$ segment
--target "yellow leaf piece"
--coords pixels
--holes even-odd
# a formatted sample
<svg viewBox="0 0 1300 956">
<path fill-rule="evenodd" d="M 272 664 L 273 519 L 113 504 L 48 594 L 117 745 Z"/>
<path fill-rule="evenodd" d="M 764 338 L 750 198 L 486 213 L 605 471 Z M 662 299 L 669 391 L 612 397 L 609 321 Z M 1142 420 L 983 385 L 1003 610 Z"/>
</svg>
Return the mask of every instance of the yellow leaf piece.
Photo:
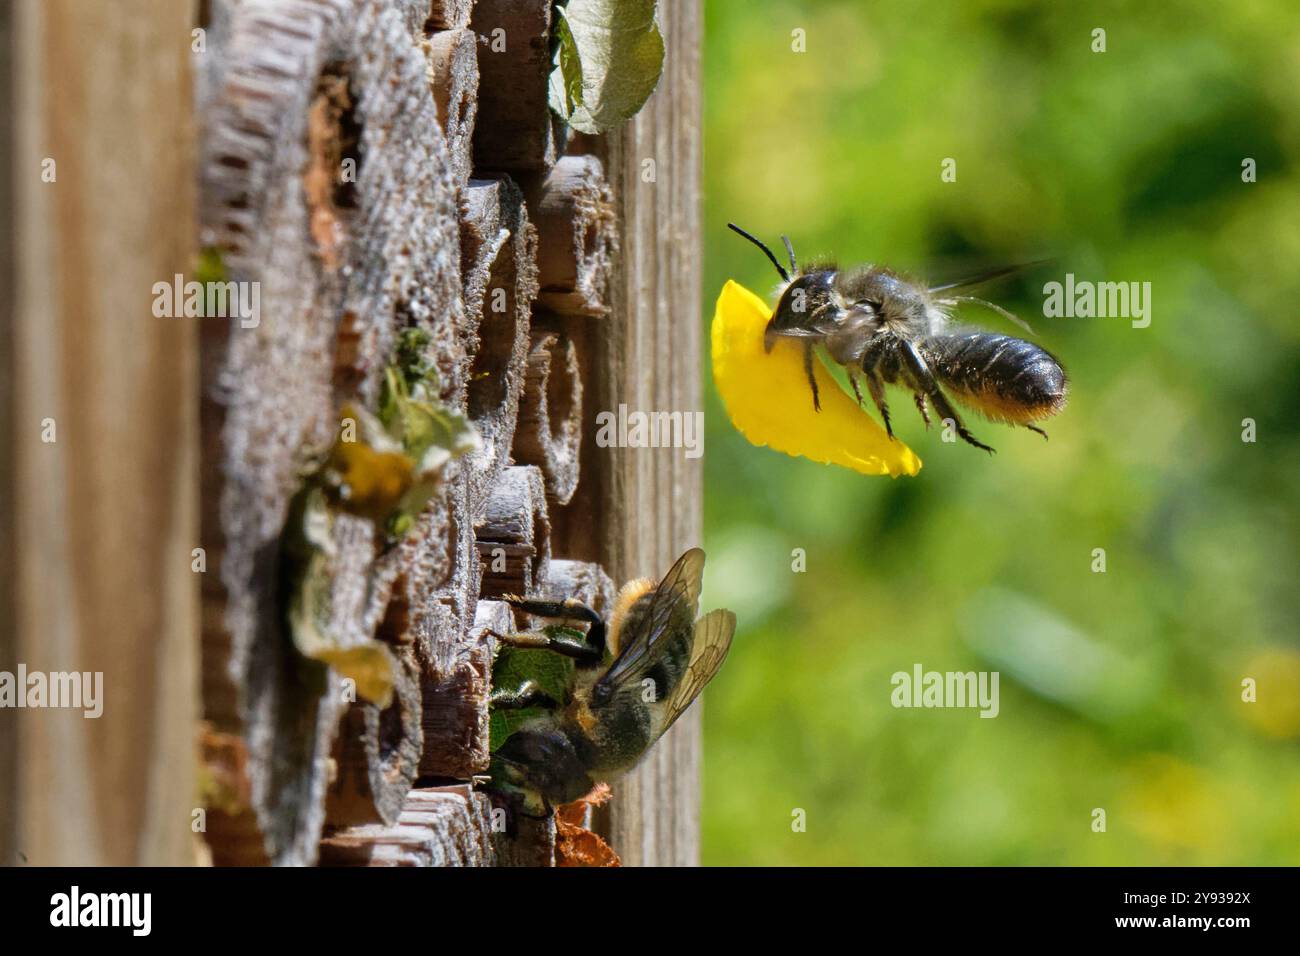
<svg viewBox="0 0 1300 956">
<path fill-rule="evenodd" d="M 303 656 L 329 666 L 342 676 L 354 680 L 357 695 L 384 709 L 392 702 L 396 661 L 388 647 L 379 641 L 371 640 L 350 644 L 339 642 L 329 627 L 332 598 L 335 550 L 333 539 L 334 516 L 329 509 L 324 490 L 310 483 L 296 495 L 290 505 L 290 514 L 286 524 L 284 544 L 292 577 L 287 612 L 290 633 L 297 649 Z"/>
<path fill-rule="evenodd" d="M 368 641 L 362 644 L 345 648 L 321 646 L 312 656 L 335 669 L 342 677 L 354 679 L 357 695 L 385 710 L 392 702 L 396 663 L 390 650 L 380 642 Z"/>
<path fill-rule="evenodd" d="M 396 507 L 413 483 L 414 463 L 402 451 L 382 451 L 360 441 L 346 442 L 339 441 L 331 450 L 327 474 L 336 493 L 340 507 L 351 513 L 381 521 Z"/>
<path fill-rule="evenodd" d="M 727 281 L 718 299 L 712 327 L 712 361 L 714 381 L 734 426 L 755 446 L 766 446 L 790 455 L 845 467 L 867 475 L 916 475 L 922 462 L 905 443 L 889 437 L 882 427 L 846 393 L 818 360 L 812 364 L 820 395 L 821 412 L 814 409 L 801 346 L 791 338 L 778 338 L 770 354 L 764 350 L 764 332 L 772 313 L 762 299 L 735 281 Z"/>
</svg>

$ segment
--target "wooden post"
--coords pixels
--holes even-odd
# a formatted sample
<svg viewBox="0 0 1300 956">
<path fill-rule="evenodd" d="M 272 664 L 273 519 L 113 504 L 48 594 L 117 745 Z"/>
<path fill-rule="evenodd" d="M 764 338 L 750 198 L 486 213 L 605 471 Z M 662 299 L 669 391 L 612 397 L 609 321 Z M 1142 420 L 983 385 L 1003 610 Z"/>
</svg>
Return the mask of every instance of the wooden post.
<svg viewBox="0 0 1300 956">
<path fill-rule="evenodd" d="M 585 477 L 597 476 L 585 490 L 580 486 L 573 508 L 593 508 L 600 533 L 596 553 L 585 554 L 579 541 L 564 539 L 560 553 L 599 560 L 618 584 L 635 576 L 661 575 L 684 549 L 702 544 L 702 459 L 687 460 L 681 449 L 595 449 L 595 413 L 626 403 L 630 409 L 691 412 L 701 409 L 700 218 L 700 41 L 702 24 L 700 0 L 673 0 L 658 9 L 668 51 L 663 79 L 644 109 L 612 138 L 606 165 L 620 206 L 621 240 L 611 291 L 612 318 L 598 329 L 600 367 L 593 374 L 583 450 Z M 699 860 L 700 704 L 687 713 L 635 771 L 614 784 L 615 799 L 601 813 L 614 847 L 626 865 L 697 865 Z"/>
<path fill-rule="evenodd" d="M 196 805 L 197 632 L 199 575 L 190 570 L 197 534 L 196 319 L 154 316 L 152 286 L 191 269 L 194 251 L 190 4 L 159 0 L 93 5 L 70 0 L 23 0 L 0 13 L 5 117 L 17 134 L 0 152 L 14 237 L 0 255 L 3 286 L 17 299 L 0 332 L 13 351 L 5 357 L 4 456 L 0 461 L 0 509 L 6 510 L 1 576 L 12 591 L 0 668 L 47 672 L 102 672 L 102 716 L 92 720 L 71 709 L 0 710 L 0 737 L 9 766 L 0 768 L 0 831 L 9 831 L 0 861 L 39 865 L 182 864 L 195 858 L 190 816 Z"/>
</svg>

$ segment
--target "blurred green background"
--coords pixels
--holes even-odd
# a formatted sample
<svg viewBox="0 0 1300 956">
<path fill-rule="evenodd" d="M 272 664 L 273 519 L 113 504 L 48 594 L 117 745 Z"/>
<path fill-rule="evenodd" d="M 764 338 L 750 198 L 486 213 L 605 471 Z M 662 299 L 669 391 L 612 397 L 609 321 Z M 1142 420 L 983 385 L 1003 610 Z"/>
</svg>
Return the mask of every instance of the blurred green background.
<svg viewBox="0 0 1300 956">
<path fill-rule="evenodd" d="M 1300 649 L 1297 642 L 1300 343 L 1300 14 L 1290 1 L 1147 4 L 707 0 L 705 50 L 706 318 L 727 277 L 769 297 L 777 276 L 759 252 L 724 228 L 731 218 L 776 246 L 786 231 L 804 260 L 831 253 L 844 263 L 881 261 L 937 281 L 1050 255 L 1056 262 L 978 290 L 1026 318 L 1071 374 L 1070 406 L 1040 436 L 969 418 L 975 434 L 998 449 L 995 457 L 926 433 L 905 391 L 891 392 L 897 431 L 926 462 L 917 478 L 870 478 L 747 445 L 707 386 L 706 605 L 733 607 L 742 622 L 730 660 L 707 695 L 703 862 L 716 864 L 1300 864 Z M 892 708 L 890 675 L 919 663 L 934 671 L 999 670 L 1002 713 Z M 1069 272 L 1084 280 L 1152 282 L 1152 325 L 1136 330 L 1123 318 L 1044 318 L 1042 285 Z M 964 319 L 1016 335 L 997 315 L 963 309 Z M 1258 681 L 1258 703 L 1241 701 L 1243 677 Z M 957 159 L 957 182 L 940 182 L 943 158 Z M 791 572 L 793 548 L 806 549 L 807 573 Z M 1242 183 L 1243 158 L 1256 159 L 1258 182 Z M 1095 27 L 1106 29 L 1106 53 L 1090 51 Z M 1257 422 L 1257 442 L 1242 442 L 1242 419 Z M 1091 831 L 1096 807 L 1107 811 L 1107 833 Z M 1105 548 L 1107 572 L 1093 573 L 1093 549 Z M 794 29 L 806 30 L 806 53 L 791 51 Z M 806 832 L 792 832 L 794 809 L 806 811 Z"/>
</svg>

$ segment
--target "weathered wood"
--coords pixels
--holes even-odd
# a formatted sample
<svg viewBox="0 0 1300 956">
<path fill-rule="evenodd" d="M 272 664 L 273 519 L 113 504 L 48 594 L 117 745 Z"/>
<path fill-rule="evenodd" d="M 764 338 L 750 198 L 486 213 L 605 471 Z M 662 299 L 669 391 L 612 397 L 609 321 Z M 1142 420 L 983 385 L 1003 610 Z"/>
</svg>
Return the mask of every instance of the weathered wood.
<svg viewBox="0 0 1300 956">
<path fill-rule="evenodd" d="M 15 356 L 16 315 L 13 293 L 0 295 L 0 670 L 15 673 L 19 651 L 16 627 L 17 602 L 16 499 L 17 374 Z M 0 222 L 17 224 L 15 207 L 17 176 L 14 166 L 17 117 L 20 109 L 15 87 L 14 4 L 0 4 L 0 119 Z M 22 861 L 18 854 L 18 803 L 20 788 L 17 721 L 0 719 L 0 866 L 14 866 Z M 14 229 L 0 229 L 0 288 L 13 291 L 18 285 Z"/>
<path fill-rule="evenodd" d="M 217 732 L 205 721 L 200 734 L 200 795 L 206 804 L 206 825 L 205 838 L 211 864 L 218 866 L 268 866 L 271 862 L 252 804 L 250 778 L 247 770 L 248 750 L 241 735 Z"/>
<path fill-rule="evenodd" d="M 194 752 L 198 576 L 189 567 L 197 536 L 196 321 L 151 315 L 152 285 L 188 268 L 194 247 L 191 81 L 188 44 L 190 9 L 164 0 L 137 0 L 126 10 L 68 0 L 22 0 L 0 15 L 6 136 L 1 154 L 4 229 L 14 231 L 0 257 L 4 305 L 0 333 L 12 350 L 3 360 L 5 440 L 0 462 L 1 559 L 8 596 L 0 661 L 25 664 L 30 672 L 100 673 L 102 716 L 91 720 L 75 709 L 0 710 L 0 734 L 8 766 L 0 766 L 0 861 L 50 866 L 182 864 L 193 860 Z M 53 442 L 41 440 L 46 418 L 54 424 Z"/>
<path fill-rule="evenodd" d="M 463 188 L 468 181 L 472 165 L 472 147 L 477 105 L 478 72 L 476 35 L 467 28 L 436 32 L 421 44 L 429 63 L 428 76 L 438 115 L 448 145 L 454 180 L 459 188 Z"/>
<path fill-rule="evenodd" d="M 505 867 L 555 867 L 556 824 L 553 816 L 539 819 L 516 815 L 514 832 L 500 831 L 494 833 L 498 865 Z M 508 813 L 505 804 L 494 801 L 493 807 L 501 813 Z"/>
<path fill-rule="evenodd" d="M 582 420 L 582 382 L 577 350 L 573 342 L 558 332 L 534 331 L 513 446 L 515 460 L 540 467 L 544 480 L 547 494 L 556 504 L 565 504 L 572 498 L 578 483 Z"/>
<path fill-rule="evenodd" d="M 532 594 L 539 583 L 545 580 L 551 556 L 549 519 L 547 513 L 544 482 L 540 470 L 533 466 L 513 466 L 505 470 L 486 502 L 476 530 L 477 547 L 484 569 L 481 594 L 496 597 L 506 594 Z"/>
<path fill-rule="evenodd" d="M 556 162 L 556 133 L 548 102 L 548 80 L 552 67 L 550 46 L 552 0 L 477 0 L 471 16 L 471 28 L 479 35 L 479 120 L 475 132 L 474 152 L 476 165 L 484 170 L 535 171 L 547 170 Z"/>
<path fill-rule="evenodd" d="M 458 786 L 414 789 L 408 795 L 394 826 L 369 825 L 329 832 L 320 843 L 320 864 L 327 866 L 490 866 L 496 863 L 490 801 L 464 785 Z"/>
<path fill-rule="evenodd" d="M 415 779 L 423 745 L 420 670 L 413 647 L 399 648 L 393 701 L 386 709 L 365 701 L 354 701 L 343 717 L 334 748 L 332 780 L 326 795 L 326 825 L 348 826 L 373 822 L 395 824 Z"/>
<path fill-rule="evenodd" d="M 219 730 L 242 733 L 249 747 L 250 796 L 271 859 L 282 864 L 312 861 L 323 820 L 328 761 L 343 703 L 340 680 L 331 671 L 321 692 L 294 678 L 297 659 L 284 627 L 278 549 L 286 511 L 308 457 L 331 442 L 342 400 L 375 407 L 384 366 L 403 326 L 419 326 L 432 337 L 428 358 L 438 365 L 444 400 L 458 404 L 464 393 L 464 340 L 470 335 L 461 305 L 455 191 L 448 154 L 427 80 L 427 63 L 397 11 L 360 0 L 245 0 L 234 8 L 225 67 L 211 103 L 202 104 L 205 123 L 201 213 L 206 242 L 220 251 L 230 279 L 259 283 L 263 320 L 253 328 L 210 324 L 204 341 L 205 539 L 210 564 L 204 621 L 205 681 L 217 684 L 225 674 L 234 688 L 206 697 L 207 714 Z M 341 515 L 336 522 L 331 631 L 344 643 L 371 638 L 379 631 L 410 548 L 384 555 L 371 523 Z M 407 724 L 418 735 L 419 694 L 406 689 Z M 406 568 L 406 582 L 439 580 Z M 449 528 L 423 525 L 420 531 L 435 539 Z M 428 595 L 404 596 L 411 607 Z"/>
<path fill-rule="evenodd" d="M 512 235 L 511 230 L 502 224 L 502 180 L 498 179 L 469 180 L 461 195 L 461 220 L 462 278 L 465 308 L 473 323 L 481 321 L 485 295 L 491 278 L 492 267 L 506 242 Z"/>
<path fill-rule="evenodd" d="M 612 256 L 618 252 L 618 233 L 613 194 L 605 178 L 602 161 L 596 155 L 574 155 L 561 158 L 546 176 L 528 190 L 529 204 L 539 235 L 539 303 L 548 309 L 559 314 L 602 315 L 609 311 L 607 296 Z"/>
<path fill-rule="evenodd" d="M 620 321 L 597 324 L 596 368 L 588 370 L 585 435 L 595 435 L 594 414 L 625 402 L 633 409 L 693 412 L 701 409 L 701 350 L 699 216 L 700 118 L 699 75 L 700 0 L 674 0 L 658 8 L 668 53 L 660 86 L 642 111 L 610 140 L 606 168 L 620 204 L 621 247 L 611 287 L 611 311 Z M 586 514 L 587 527 L 598 529 L 594 548 L 568 532 L 565 556 L 598 559 L 619 583 L 635 576 L 660 576 L 684 549 L 701 543 L 702 472 L 700 459 L 688 460 L 680 449 L 597 449 L 591 440 L 583 444 L 583 482 L 566 512 Z M 625 865 L 685 865 L 698 863 L 699 739 L 700 705 L 685 714 L 635 771 L 612 783 L 615 799 L 596 816 L 607 816 L 607 833 Z M 655 159 L 656 181 L 646 183 L 642 176 L 644 159 Z"/>
<path fill-rule="evenodd" d="M 472 240 L 464 285 L 471 323 L 477 322 L 469 345 L 471 358 L 468 374 L 467 409 L 482 438 L 482 449 L 471 457 L 471 501 L 477 511 L 508 463 L 522 389 L 531 323 L 531 308 L 537 293 L 537 236 L 524 205 L 522 192 L 507 176 L 496 179 L 495 196 L 498 203 L 496 213 L 471 222 L 464 230 L 481 237 L 481 241 Z M 471 191 L 475 196 L 489 202 L 493 193 Z M 482 264 L 488 263 L 486 284 L 482 284 Z M 507 233 L 504 242 L 496 243 L 503 229 Z M 497 223 L 495 236 L 491 231 L 493 222 Z"/>
<path fill-rule="evenodd" d="M 474 0 L 396 0 L 397 4 L 401 7 L 404 19 L 412 35 L 418 39 L 438 31 L 461 29 L 468 26 Z"/>
<path fill-rule="evenodd" d="M 494 644 L 489 632 L 507 633 L 513 629 L 513 615 L 508 605 L 500 601 L 479 600 L 469 637 L 472 649 L 443 672 L 434 674 L 423 683 L 423 707 L 424 748 L 419 767 L 420 776 L 466 779 L 486 771 L 489 763 L 489 698 Z"/>
</svg>

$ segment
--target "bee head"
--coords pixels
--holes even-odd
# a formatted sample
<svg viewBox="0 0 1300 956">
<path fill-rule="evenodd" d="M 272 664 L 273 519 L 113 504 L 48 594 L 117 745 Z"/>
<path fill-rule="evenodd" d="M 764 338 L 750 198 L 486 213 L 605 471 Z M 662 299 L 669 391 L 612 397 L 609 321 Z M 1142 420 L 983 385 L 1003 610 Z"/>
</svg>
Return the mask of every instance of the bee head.
<svg viewBox="0 0 1300 956">
<path fill-rule="evenodd" d="M 765 350 L 770 352 L 778 335 L 784 330 L 808 328 L 813 314 L 831 301 L 836 273 L 833 268 L 824 268 L 797 275 L 784 289 L 765 332 Z"/>
</svg>

